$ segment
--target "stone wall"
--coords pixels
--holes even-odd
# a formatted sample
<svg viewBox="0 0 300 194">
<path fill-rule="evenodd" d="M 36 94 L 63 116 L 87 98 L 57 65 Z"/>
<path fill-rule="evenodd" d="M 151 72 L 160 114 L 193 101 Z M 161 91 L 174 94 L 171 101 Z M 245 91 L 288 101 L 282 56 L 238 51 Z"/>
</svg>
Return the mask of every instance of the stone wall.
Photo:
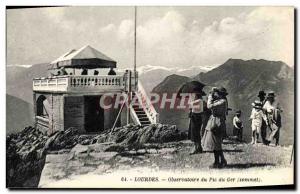
<svg viewBox="0 0 300 194">
<path fill-rule="evenodd" d="M 49 125 L 52 126 L 52 130 L 49 130 L 53 133 L 56 131 L 63 129 L 64 129 L 64 115 L 63 110 L 64 100 L 64 96 L 61 94 L 52 94 L 50 97 L 51 101 L 52 113 L 49 118 Z"/>
<path fill-rule="evenodd" d="M 65 96 L 64 111 L 64 129 L 69 129 L 67 128 L 73 127 L 79 130 L 79 132 L 85 132 L 84 127 L 84 97 L 82 96 Z"/>
</svg>

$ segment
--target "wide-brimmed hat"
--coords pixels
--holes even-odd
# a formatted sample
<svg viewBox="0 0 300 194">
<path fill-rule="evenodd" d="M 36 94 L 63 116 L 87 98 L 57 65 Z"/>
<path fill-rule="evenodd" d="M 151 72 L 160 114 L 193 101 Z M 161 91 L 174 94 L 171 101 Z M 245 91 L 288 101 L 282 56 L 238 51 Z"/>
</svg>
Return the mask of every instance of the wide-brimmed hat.
<svg viewBox="0 0 300 194">
<path fill-rule="evenodd" d="M 275 92 L 273 91 L 269 91 L 267 95 L 267 98 L 274 98 L 275 96 Z"/>
<path fill-rule="evenodd" d="M 266 93 L 262 90 L 260 91 L 259 92 L 258 97 L 262 97 L 260 96 L 265 97 L 266 95 Z"/>
<path fill-rule="evenodd" d="M 262 103 L 260 101 L 256 100 L 252 103 L 252 106 L 255 108 L 261 109 L 262 107 Z"/>
<path fill-rule="evenodd" d="M 225 96 L 228 95 L 226 88 L 222 87 L 218 87 L 220 88 L 217 88 L 218 93 Z"/>
<path fill-rule="evenodd" d="M 241 110 L 238 110 L 234 113 L 237 115 L 241 114 Z"/>
</svg>

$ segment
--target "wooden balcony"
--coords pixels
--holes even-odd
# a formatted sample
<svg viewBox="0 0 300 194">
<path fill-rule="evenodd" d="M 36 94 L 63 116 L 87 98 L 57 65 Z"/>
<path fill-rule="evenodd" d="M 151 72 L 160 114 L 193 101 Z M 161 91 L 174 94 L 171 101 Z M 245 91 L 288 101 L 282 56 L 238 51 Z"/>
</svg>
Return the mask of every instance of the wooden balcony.
<svg viewBox="0 0 300 194">
<path fill-rule="evenodd" d="M 33 81 L 33 91 L 45 92 L 58 93 L 97 93 L 118 92 L 122 92 L 126 90 L 127 86 L 128 79 L 127 72 L 122 75 L 96 75 L 92 76 L 88 75 L 74 75 L 56 76 L 44 78 L 35 78 Z M 132 82 L 131 80 L 132 86 L 136 83 L 134 80 L 134 76 L 132 76 Z M 135 79 L 137 79 L 137 75 L 136 77 Z"/>
</svg>

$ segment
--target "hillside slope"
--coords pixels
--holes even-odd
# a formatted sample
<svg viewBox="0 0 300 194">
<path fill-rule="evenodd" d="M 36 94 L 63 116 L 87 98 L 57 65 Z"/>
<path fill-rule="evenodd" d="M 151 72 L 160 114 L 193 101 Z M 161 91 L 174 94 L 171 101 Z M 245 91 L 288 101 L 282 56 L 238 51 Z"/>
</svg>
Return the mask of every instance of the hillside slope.
<svg viewBox="0 0 300 194">
<path fill-rule="evenodd" d="M 33 106 L 27 102 L 23 100 L 13 96 L 6 94 L 6 133 L 8 134 L 19 131 L 25 127 L 33 124 Z"/>
<path fill-rule="evenodd" d="M 229 94 L 228 96 L 229 106 L 234 110 L 229 113 L 227 120 L 227 130 L 231 135 L 232 131 L 232 119 L 234 115 L 234 111 L 238 109 L 242 109 L 242 119 L 245 125 L 244 134 L 245 138 L 249 140 L 251 131 L 250 126 L 251 123 L 248 120 L 251 110 L 251 104 L 257 97 L 259 90 L 263 90 L 267 91 L 274 90 L 283 109 L 282 119 L 283 125 L 281 139 L 283 143 L 293 143 L 294 121 L 294 70 L 281 61 L 253 60 L 230 59 L 228 61 L 214 69 L 205 73 L 200 73 L 191 79 L 198 80 L 208 85 L 204 89 L 206 92 L 214 86 L 222 86 L 226 88 Z M 188 118 L 182 114 L 175 115 L 172 111 L 160 110 L 161 122 L 178 125 L 181 130 L 186 130 L 188 125 Z M 161 83 L 152 91 L 160 93 L 165 92 L 176 92 L 179 85 L 190 79 L 179 79 L 181 77 L 177 75 L 172 75 L 172 81 L 169 81 L 170 77 L 168 77 Z"/>
<path fill-rule="evenodd" d="M 44 64 L 37 64 L 27 68 L 26 67 L 14 66 L 7 66 L 6 71 L 6 93 L 13 96 L 20 98 L 27 102 L 28 102 L 33 105 L 32 98 L 33 100 L 32 93 L 32 82 L 33 78 L 41 77 L 45 77 L 47 74 L 47 68 L 48 68 L 46 63 L 42 63 Z"/>
</svg>

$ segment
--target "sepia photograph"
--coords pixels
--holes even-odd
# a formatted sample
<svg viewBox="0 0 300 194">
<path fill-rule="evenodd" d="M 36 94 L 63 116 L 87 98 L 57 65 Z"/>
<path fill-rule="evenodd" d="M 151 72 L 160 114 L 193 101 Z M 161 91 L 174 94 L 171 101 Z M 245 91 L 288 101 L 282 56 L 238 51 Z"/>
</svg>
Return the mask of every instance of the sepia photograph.
<svg viewBox="0 0 300 194">
<path fill-rule="evenodd" d="M 295 83 L 295 22 L 296 8 L 291 6 L 132 6 L 37 6 L 24 7 L 5 6 L 6 73 L 6 188 L 11 189 L 187 189 L 247 188 L 263 189 L 276 188 L 295 189 L 296 92 Z"/>
</svg>

